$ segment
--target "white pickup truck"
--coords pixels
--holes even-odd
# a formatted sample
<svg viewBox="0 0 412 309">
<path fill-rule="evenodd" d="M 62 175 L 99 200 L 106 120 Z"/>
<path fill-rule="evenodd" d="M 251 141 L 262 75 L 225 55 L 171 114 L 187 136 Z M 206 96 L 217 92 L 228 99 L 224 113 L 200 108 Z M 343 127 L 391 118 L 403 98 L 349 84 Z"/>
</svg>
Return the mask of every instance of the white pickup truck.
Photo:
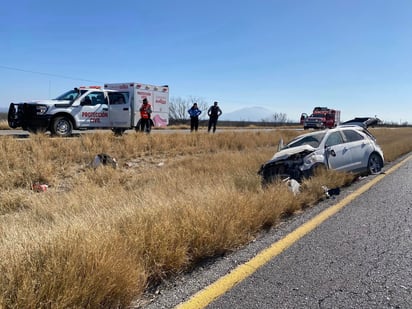
<svg viewBox="0 0 412 309">
<path fill-rule="evenodd" d="M 39 133 L 50 131 L 52 135 L 61 136 L 70 136 L 73 130 L 102 129 L 112 129 L 114 133 L 120 135 L 127 129 L 134 129 L 139 130 L 139 124 L 140 116 L 139 109 L 145 97 L 152 106 L 152 121 L 154 126 L 163 127 L 168 124 L 169 100 L 169 86 L 156 86 L 133 82 L 126 83 L 107 84 L 103 87 L 98 86 L 80 87 L 69 90 L 55 99 L 49 100 L 41 100 L 17 103 L 10 103 L 8 114 L 8 123 L 11 128 L 21 128 L 30 132 Z"/>
</svg>

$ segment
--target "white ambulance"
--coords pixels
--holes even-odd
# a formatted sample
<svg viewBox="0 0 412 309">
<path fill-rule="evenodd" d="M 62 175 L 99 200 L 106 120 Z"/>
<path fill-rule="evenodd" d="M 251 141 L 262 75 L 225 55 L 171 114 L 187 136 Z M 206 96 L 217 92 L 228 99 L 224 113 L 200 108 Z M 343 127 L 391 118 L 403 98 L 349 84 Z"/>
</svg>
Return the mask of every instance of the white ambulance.
<svg viewBox="0 0 412 309">
<path fill-rule="evenodd" d="M 132 82 L 127 83 L 120 83 L 106 84 L 102 87 L 98 86 L 80 87 L 70 90 L 53 100 L 41 100 L 17 103 L 11 103 L 9 107 L 8 122 L 11 129 L 20 127 L 24 130 L 35 133 L 50 131 L 52 135 L 61 136 L 70 136 L 73 130 L 102 129 L 112 129 L 115 133 L 120 135 L 127 129 L 134 129 L 139 130 L 140 108 L 143 99 L 147 98 L 152 107 L 152 122 L 155 127 L 164 127 L 168 125 L 169 103 L 169 89 L 168 85 L 158 86 Z"/>
</svg>

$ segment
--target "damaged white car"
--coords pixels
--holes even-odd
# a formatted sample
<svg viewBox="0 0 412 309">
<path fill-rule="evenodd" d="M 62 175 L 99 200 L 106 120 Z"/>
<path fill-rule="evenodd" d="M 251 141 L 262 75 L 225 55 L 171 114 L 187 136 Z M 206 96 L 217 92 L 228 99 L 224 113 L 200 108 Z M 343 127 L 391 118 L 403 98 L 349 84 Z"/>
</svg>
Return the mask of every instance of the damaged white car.
<svg viewBox="0 0 412 309">
<path fill-rule="evenodd" d="M 363 118 L 356 118 L 347 122 L 336 128 L 311 132 L 297 137 L 284 146 L 280 143 L 278 152 L 267 162 L 262 165 L 258 173 L 262 176 L 262 182 L 265 184 L 269 183 L 276 179 L 281 179 L 290 178 L 298 180 L 313 175 L 315 169 L 321 167 L 340 171 L 357 173 L 362 174 L 379 174 L 384 164 L 384 155 L 374 136 L 367 129 L 367 127 L 377 123 L 379 119 Z"/>
</svg>

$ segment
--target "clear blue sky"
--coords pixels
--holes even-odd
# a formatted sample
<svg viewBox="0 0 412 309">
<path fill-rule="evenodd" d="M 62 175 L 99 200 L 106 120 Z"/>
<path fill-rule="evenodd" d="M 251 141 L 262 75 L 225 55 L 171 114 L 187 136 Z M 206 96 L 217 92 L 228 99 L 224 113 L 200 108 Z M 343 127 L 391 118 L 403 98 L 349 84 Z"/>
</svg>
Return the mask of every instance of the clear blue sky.
<svg viewBox="0 0 412 309">
<path fill-rule="evenodd" d="M 157 0 L 77 1 L 14 0 L 3 2 L 0 14 L 0 107 L 7 107 L 10 102 L 54 97 L 76 86 L 131 81 L 153 84 L 169 84 L 171 96 L 185 98 L 191 96 L 203 98 L 207 102 L 218 100 L 223 112 L 230 112 L 243 107 L 260 106 L 268 108 L 274 112 L 286 113 L 289 119 L 298 119 L 301 112 L 310 112 L 314 106 L 325 106 L 341 109 L 343 121 L 355 116 L 377 116 L 385 121 L 412 123 L 412 0 L 274 0 L 270 1 L 248 0 L 169 1 Z"/>
</svg>

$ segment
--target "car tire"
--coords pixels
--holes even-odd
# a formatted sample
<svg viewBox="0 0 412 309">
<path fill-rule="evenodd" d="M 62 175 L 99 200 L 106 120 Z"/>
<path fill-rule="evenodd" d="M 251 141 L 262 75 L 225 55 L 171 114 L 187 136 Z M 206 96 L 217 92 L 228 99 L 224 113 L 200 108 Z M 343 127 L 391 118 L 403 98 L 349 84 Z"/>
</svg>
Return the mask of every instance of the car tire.
<svg viewBox="0 0 412 309">
<path fill-rule="evenodd" d="M 376 153 L 372 153 L 369 157 L 368 161 L 367 170 L 369 174 L 373 175 L 380 174 L 383 166 L 383 161 L 380 155 Z"/>
<path fill-rule="evenodd" d="M 327 169 L 325 165 L 321 163 L 316 163 L 310 168 L 309 177 L 312 177 L 320 173 L 321 173 Z"/>
<path fill-rule="evenodd" d="M 266 168 L 265 166 L 261 172 L 262 178 L 262 186 L 265 187 L 270 184 L 276 181 L 281 179 L 281 177 L 276 172 L 276 170 L 274 166 L 267 166 Z"/>
<path fill-rule="evenodd" d="M 73 126 L 71 120 L 64 116 L 60 116 L 53 119 L 52 123 L 51 130 L 52 135 L 62 137 L 67 137 L 72 135 Z"/>
</svg>

